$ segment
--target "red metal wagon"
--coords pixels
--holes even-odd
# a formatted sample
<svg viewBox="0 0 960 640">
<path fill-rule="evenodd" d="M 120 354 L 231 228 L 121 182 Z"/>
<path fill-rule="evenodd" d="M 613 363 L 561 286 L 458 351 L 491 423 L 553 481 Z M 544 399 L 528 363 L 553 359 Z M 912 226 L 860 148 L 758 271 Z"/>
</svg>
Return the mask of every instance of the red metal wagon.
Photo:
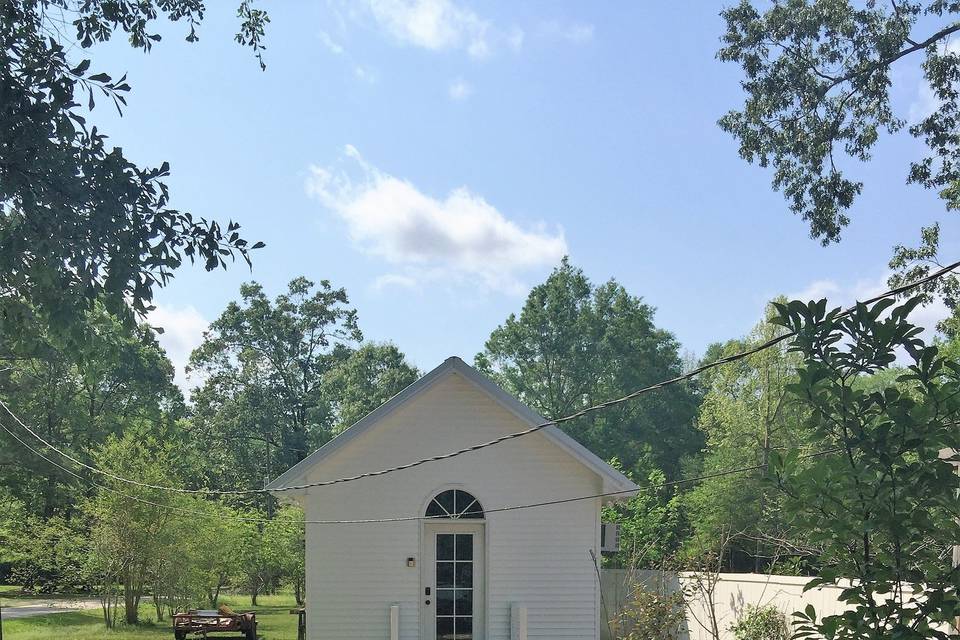
<svg viewBox="0 0 960 640">
<path fill-rule="evenodd" d="M 239 635 L 229 637 L 244 640 L 256 640 L 256 618 L 254 612 L 237 613 L 213 610 L 191 610 L 186 613 L 174 614 L 173 619 L 173 632 L 176 640 L 185 640 L 188 635 L 204 638 L 208 638 L 208 634 L 235 633 Z M 224 639 L 219 634 L 217 638 Z"/>
</svg>

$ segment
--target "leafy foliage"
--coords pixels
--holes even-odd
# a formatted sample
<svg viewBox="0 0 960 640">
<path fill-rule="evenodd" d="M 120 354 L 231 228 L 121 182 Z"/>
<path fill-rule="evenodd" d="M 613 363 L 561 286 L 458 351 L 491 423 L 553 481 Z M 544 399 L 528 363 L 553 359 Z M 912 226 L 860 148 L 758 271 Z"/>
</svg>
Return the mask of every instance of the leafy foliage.
<svg viewBox="0 0 960 640">
<path fill-rule="evenodd" d="M 190 425 L 194 438 L 202 441 L 231 443 L 225 447 L 210 447 L 206 453 L 208 482 L 241 487 L 255 487 L 272 478 L 413 382 L 419 374 L 393 344 L 360 344 L 362 335 L 345 291 L 323 281 L 318 288 L 304 277 L 292 280 L 286 293 L 271 301 L 256 282 L 241 287 L 241 303 L 231 303 L 211 327 L 204 340 L 191 356 L 191 365 L 205 374 L 204 385 L 193 393 L 194 411 Z M 268 504 L 241 500 L 237 506 L 268 508 Z"/>
<path fill-rule="evenodd" d="M 0 370 L 0 396 L 26 422 L 35 426 L 44 438 L 78 458 L 90 462 L 90 454 L 111 435 L 119 435 L 133 422 L 155 425 L 159 433 L 184 412 L 182 396 L 173 383 L 173 368 L 148 328 L 127 328 L 101 306 L 83 316 L 81 345 L 71 345 L 56 332 L 38 331 L 32 352 L 12 360 Z M 24 457 L 20 448 L 5 432 L 0 432 L 0 481 L 34 513 L 50 516 L 60 509 L 70 509 L 77 499 L 75 479 L 34 457 Z M 8 336 L 0 334 L 0 352 L 8 352 Z M 4 425 L 13 425 L 4 411 Z"/>
<path fill-rule="evenodd" d="M 661 566 L 663 562 L 672 557 L 684 541 L 690 526 L 682 495 L 677 490 L 662 488 L 658 490 L 641 491 L 628 500 L 603 507 L 602 516 L 603 522 L 618 523 L 620 528 L 620 551 L 614 559 L 614 563 L 639 567 L 650 567 Z M 667 480 L 665 474 L 659 470 L 653 470 L 644 482 L 637 482 L 641 486 L 659 486 Z M 619 468 L 619 461 L 613 459 L 612 466 Z"/>
<path fill-rule="evenodd" d="M 617 640 L 680 640 L 685 620 L 684 594 L 680 591 L 668 591 L 664 589 L 650 589 L 643 585 L 635 585 L 617 620 Z"/>
<path fill-rule="evenodd" d="M 936 109 L 908 128 L 910 134 L 925 141 L 929 154 L 910 163 L 907 180 L 938 190 L 949 208 L 960 208 L 960 137 L 957 126 L 960 104 L 956 83 L 960 75 L 960 55 L 943 45 L 960 27 L 956 20 L 960 3 L 942 0 L 855 3 L 849 0 L 779 0 L 762 11 L 746 0 L 721 12 L 727 26 L 718 58 L 740 65 L 745 76 L 741 84 L 747 96 L 742 108 L 723 115 L 719 125 L 740 142 L 740 156 L 763 167 L 773 166 L 773 187 L 783 191 L 793 212 L 809 221 L 811 235 L 826 244 L 838 240 L 849 219 L 846 213 L 862 190 L 862 183 L 849 177 L 843 160 L 868 161 L 881 134 L 901 132 L 908 123 L 894 112 L 890 98 L 892 65 L 905 57 L 924 52 L 923 74 L 938 102 Z M 918 24 L 923 24 L 923 33 L 914 33 Z"/>
<path fill-rule="evenodd" d="M 921 229 L 921 243 L 916 247 L 909 247 L 902 245 L 894 246 L 894 254 L 889 263 L 893 273 L 888 279 L 888 285 L 893 289 L 925 278 L 935 269 L 940 269 L 944 267 L 938 256 L 940 236 L 940 224 L 936 223 Z M 960 304 L 960 279 L 953 273 L 949 273 L 925 283 L 909 293 L 920 297 L 925 305 L 938 297 L 953 314 L 949 317 L 937 323 L 937 330 L 949 337 L 958 335 L 957 309 Z"/>
<path fill-rule="evenodd" d="M 84 509 L 92 521 L 91 534 L 90 572 L 104 607 L 104 616 L 108 626 L 116 624 L 116 597 L 122 597 L 125 623 L 132 624 L 138 623 L 140 601 L 152 579 L 150 573 L 176 543 L 175 510 L 184 506 L 180 495 L 162 491 L 129 486 L 112 480 L 114 486 L 93 496 Z M 166 486 L 182 484 L 177 473 L 178 457 L 174 447 L 153 437 L 129 432 L 120 439 L 112 435 L 94 458 L 97 466 L 121 477 L 136 478 L 142 482 Z"/>
<path fill-rule="evenodd" d="M 700 379 L 705 391 L 700 409 L 699 425 L 706 435 L 702 473 L 709 474 L 729 469 L 765 465 L 774 451 L 808 449 L 802 425 L 805 410 L 788 394 L 787 388 L 795 379 L 799 356 L 788 352 L 782 344 L 708 372 Z M 729 560 L 732 570 L 765 570 L 788 546 L 791 553 L 799 542 L 784 522 L 779 491 L 763 481 L 764 471 L 711 478 L 700 483 L 684 497 L 693 532 L 686 542 L 684 552 L 688 557 L 697 557 L 712 549 L 725 532 L 733 532 Z M 784 333 L 782 328 L 771 323 L 769 317 L 775 311 L 770 306 L 767 316 L 747 337 L 712 346 L 705 357 L 707 361 L 745 351 Z"/>
<path fill-rule="evenodd" d="M 226 265 L 225 259 L 238 255 L 249 262 L 249 250 L 260 247 L 241 238 L 236 222 L 225 225 L 169 207 L 170 194 L 163 180 L 170 174 L 168 162 L 148 169 L 130 162 L 119 147 L 109 148 L 106 135 L 86 120 L 100 96 L 122 112 L 130 86 L 125 79 L 92 69 L 90 57 L 71 63 L 71 50 L 78 45 L 84 51 L 119 32 L 127 36 L 132 46 L 147 52 L 161 37 L 150 28 L 160 16 L 189 23 L 188 41 L 197 40 L 196 27 L 204 15 L 204 4 L 191 0 L 132 2 L 53 0 L 9 0 L 0 12 L 0 37 L 4 54 L 0 58 L 0 259 L 0 334 L 16 335 L 22 325 L 37 322 L 82 344 L 83 313 L 100 302 L 113 314 L 130 321 L 132 311 L 142 315 L 149 309 L 154 289 L 165 284 L 185 258 L 200 260 L 208 270 Z M 239 41 L 259 53 L 266 14 L 242 4 Z"/>
<path fill-rule="evenodd" d="M 77 592 L 82 591 L 88 586 L 87 563 L 88 541 L 85 534 L 83 517 L 68 519 L 58 515 L 46 519 L 29 515 L 22 511 L 17 516 L 22 519 L 9 521 L 19 536 L 0 541 L 13 560 L 9 579 L 11 583 L 20 585 L 24 591 L 38 593 Z"/>
<path fill-rule="evenodd" d="M 773 605 L 762 606 L 748 605 L 731 629 L 735 640 L 791 640 L 791 631 L 785 615 Z"/>
<path fill-rule="evenodd" d="M 324 377 L 324 386 L 334 419 L 333 434 L 339 433 L 359 420 L 415 381 L 419 376 L 418 370 L 407 363 L 402 352 L 393 344 L 368 343 L 353 352 L 342 362 L 334 366 Z"/>
<path fill-rule="evenodd" d="M 275 448 L 274 470 L 284 470 L 305 457 L 310 450 L 329 439 L 333 416 L 324 396 L 324 376 L 335 366 L 346 359 L 362 338 L 355 311 L 350 307 L 345 289 L 334 289 L 329 281 L 323 280 L 318 288 L 305 277 L 290 281 L 288 292 L 271 301 L 257 282 L 241 286 L 241 303 L 232 302 L 212 324 L 202 343 L 191 356 L 191 367 L 202 371 L 208 378 L 198 400 L 216 410 L 221 407 L 243 420 L 226 405 L 239 404 L 252 410 L 248 416 L 257 422 L 241 429 L 253 432 Z"/>
<path fill-rule="evenodd" d="M 553 418 L 570 414 L 589 405 L 615 398 L 635 389 L 678 375 L 681 369 L 677 342 L 670 333 L 653 325 L 654 309 L 628 293 L 615 279 L 594 287 L 582 272 L 564 259 L 543 284 L 533 287 L 519 316 L 511 314 L 491 335 L 475 362 L 479 369 L 496 379 L 503 387 L 543 415 Z M 697 401 L 692 389 L 676 384 L 659 392 L 561 425 L 563 429 L 604 459 L 618 458 L 625 468 L 642 476 L 659 467 L 670 477 L 677 475 L 681 458 L 700 449 L 699 433 L 692 427 Z"/>
<path fill-rule="evenodd" d="M 949 551 L 960 537 L 955 493 L 957 482 L 954 466 L 960 444 L 956 427 L 960 405 L 960 364 L 943 358 L 936 346 L 927 346 L 919 337 L 920 329 L 908 322 L 908 314 L 921 300 L 916 297 L 899 306 L 889 299 L 870 306 L 858 305 L 850 316 L 826 308 L 826 301 L 779 305 L 777 322 L 798 333 L 792 349 L 803 358 L 796 383 L 789 388 L 810 409 L 806 428 L 828 453 L 800 463 L 797 450 L 771 457 L 771 476 L 786 495 L 785 510 L 794 525 L 808 532 L 812 541 L 822 547 L 820 575 L 807 588 L 852 579 L 843 585 L 841 597 L 851 608 L 842 614 L 818 618 L 812 606 L 799 614 L 801 637 L 824 637 L 830 639 L 947 638 L 943 626 L 960 613 L 960 572 L 950 564 Z M 909 355 L 910 364 L 893 385 L 874 375 L 894 365 L 899 348 Z M 860 384 L 865 376 L 875 376 L 872 385 Z"/>
</svg>

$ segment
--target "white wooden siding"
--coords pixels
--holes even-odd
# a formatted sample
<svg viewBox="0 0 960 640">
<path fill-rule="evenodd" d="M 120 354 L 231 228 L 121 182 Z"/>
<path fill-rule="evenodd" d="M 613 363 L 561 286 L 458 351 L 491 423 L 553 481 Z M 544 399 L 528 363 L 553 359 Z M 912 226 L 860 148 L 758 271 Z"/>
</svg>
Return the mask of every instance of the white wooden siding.
<svg viewBox="0 0 960 640">
<path fill-rule="evenodd" d="M 509 640 L 511 604 L 519 602 L 528 607 L 530 639 L 562 639 L 593 640 L 597 639 L 599 590 L 589 550 L 599 547 L 598 500 L 586 500 L 561 505 L 489 514 L 486 520 L 486 637 L 490 640 Z M 593 494 L 601 489 L 601 479 L 539 433 L 479 451 L 385 476 L 309 490 L 304 500 L 308 520 L 353 519 L 422 515 L 428 501 L 438 490 L 457 486 L 475 495 L 486 509 Z M 419 639 L 420 591 L 420 522 L 310 526 L 307 535 L 307 629 L 311 640 L 382 640 L 389 637 L 389 613 L 391 604 L 400 605 L 400 638 L 406 640 Z M 452 372 L 317 466 L 307 478 L 316 481 L 387 467 L 481 442 L 528 426 L 463 377 Z M 407 557 L 417 557 L 417 568 L 406 567 Z"/>
</svg>

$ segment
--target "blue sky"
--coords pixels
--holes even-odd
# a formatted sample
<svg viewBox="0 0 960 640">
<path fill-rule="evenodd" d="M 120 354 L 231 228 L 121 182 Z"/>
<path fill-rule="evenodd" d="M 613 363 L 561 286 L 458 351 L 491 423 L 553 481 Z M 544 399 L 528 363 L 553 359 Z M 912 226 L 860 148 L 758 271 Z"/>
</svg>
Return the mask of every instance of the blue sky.
<svg viewBox="0 0 960 640">
<path fill-rule="evenodd" d="M 756 321 L 766 300 L 780 293 L 828 296 L 838 304 L 882 288 L 892 245 L 917 242 L 920 226 L 941 219 L 945 257 L 959 254 L 958 227 L 933 194 L 905 183 L 907 161 L 922 154 L 922 145 L 905 134 L 882 141 L 871 165 L 849 165 L 866 184 L 842 243 L 823 249 L 770 186 L 768 173 L 739 159 L 735 141 L 716 127 L 718 116 L 742 103 L 738 69 L 714 59 L 723 27 L 717 3 L 496 3 L 470 0 L 366 1 L 268 3 L 267 70 L 261 73 L 250 52 L 232 42 L 237 19 L 219 3 L 209 10 L 196 44 L 182 42 L 182 26 L 163 27 L 164 40 L 145 56 L 116 41 L 96 49 L 94 68 L 119 76 L 125 71 L 133 88 L 123 119 L 100 105 L 95 118 L 130 157 L 143 164 L 171 163 L 173 204 L 200 215 L 240 221 L 247 238 L 268 243 L 255 254 L 252 274 L 241 262 L 224 273 L 185 267 L 158 296 L 154 321 L 168 329 L 162 340 L 178 366 L 244 280 L 257 279 L 273 296 L 299 274 L 347 288 L 367 339 L 393 341 L 423 370 L 454 354 L 471 360 L 493 328 L 522 306 L 528 288 L 542 280 L 565 252 L 597 283 L 612 276 L 657 308 L 657 324 L 673 332 L 686 350 L 700 355 L 709 343 L 745 334 Z M 927 109 L 917 60 L 905 60 L 895 70 L 894 102 L 904 117 Z M 929 324 L 941 310 L 921 314 Z"/>
</svg>

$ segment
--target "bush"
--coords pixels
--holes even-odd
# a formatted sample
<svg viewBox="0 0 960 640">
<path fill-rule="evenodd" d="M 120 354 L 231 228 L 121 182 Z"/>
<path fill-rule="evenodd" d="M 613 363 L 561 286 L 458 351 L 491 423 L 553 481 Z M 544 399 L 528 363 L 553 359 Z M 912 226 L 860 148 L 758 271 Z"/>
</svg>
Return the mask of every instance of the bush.
<svg viewBox="0 0 960 640">
<path fill-rule="evenodd" d="M 789 625 L 786 616 L 773 605 L 769 605 L 762 607 L 748 605 L 735 625 L 730 628 L 737 640 L 789 640 L 791 636 Z"/>
<path fill-rule="evenodd" d="M 617 630 L 615 635 L 618 640 L 679 640 L 685 619 L 684 597 L 681 592 L 667 593 L 663 590 L 650 590 L 639 584 L 633 591 L 616 620 Z"/>
<path fill-rule="evenodd" d="M 85 561 L 87 550 L 81 524 L 56 516 L 44 521 L 32 519 L 24 526 L 23 537 L 12 545 L 19 556 L 12 563 L 7 580 L 22 587 L 25 592 L 44 593 L 84 591 L 86 586 Z"/>
</svg>

